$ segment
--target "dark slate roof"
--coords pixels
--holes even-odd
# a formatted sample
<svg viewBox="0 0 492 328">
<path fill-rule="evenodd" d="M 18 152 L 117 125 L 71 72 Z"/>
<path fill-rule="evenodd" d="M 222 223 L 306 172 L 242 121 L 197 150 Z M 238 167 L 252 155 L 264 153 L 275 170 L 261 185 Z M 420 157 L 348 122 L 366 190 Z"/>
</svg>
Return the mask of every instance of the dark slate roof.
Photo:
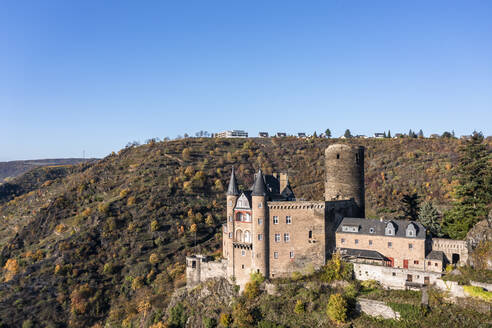
<svg viewBox="0 0 492 328">
<path fill-rule="evenodd" d="M 354 257 L 366 259 L 378 260 L 387 261 L 388 259 L 377 251 L 362 249 L 341 248 L 340 253 L 342 257 Z"/>
<path fill-rule="evenodd" d="M 385 235 L 385 229 L 386 225 L 391 221 L 396 228 L 396 231 L 394 237 L 400 237 L 422 239 L 426 239 L 426 231 L 424 226 L 418 222 L 414 221 L 404 220 L 383 220 L 383 221 L 375 219 L 359 218 L 353 218 L 345 217 L 342 221 L 335 232 L 340 233 L 348 233 L 370 235 Z M 416 237 L 406 237 L 406 229 L 409 224 L 413 224 L 416 229 Z M 346 232 L 341 230 L 343 225 L 350 226 L 358 226 L 358 232 Z M 372 227 L 375 232 L 370 232 Z"/>
<path fill-rule="evenodd" d="M 432 250 L 426 257 L 426 259 L 432 260 L 443 261 L 444 259 L 444 253 L 442 251 L 438 251 Z"/>
<path fill-rule="evenodd" d="M 288 184 L 281 193 L 282 196 L 287 199 L 295 198 L 292 190 Z"/>
<path fill-rule="evenodd" d="M 267 192 L 264 177 L 262 173 L 261 168 L 258 173 L 259 174 L 256 174 L 254 183 L 252 189 L 252 196 L 266 196 Z"/>
<path fill-rule="evenodd" d="M 227 192 L 227 195 L 238 196 L 239 194 L 239 190 L 235 176 L 234 169 L 234 167 L 232 167 L 232 170 L 229 184 Z"/>
</svg>

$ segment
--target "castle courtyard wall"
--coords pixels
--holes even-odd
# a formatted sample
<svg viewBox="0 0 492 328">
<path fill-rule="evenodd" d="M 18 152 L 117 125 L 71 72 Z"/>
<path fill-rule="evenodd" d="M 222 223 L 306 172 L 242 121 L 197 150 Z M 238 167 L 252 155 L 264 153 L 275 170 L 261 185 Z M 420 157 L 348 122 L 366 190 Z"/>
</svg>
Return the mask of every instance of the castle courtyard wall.
<svg viewBox="0 0 492 328">
<path fill-rule="evenodd" d="M 457 264 L 461 266 L 467 265 L 468 257 L 468 246 L 465 240 L 457 240 L 441 238 L 432 238 L 432 250 L 441 251 L 445 254 L 447 263 L 453 263 L 453 254 L 459 255 L 459 260 Z"/>
</svg>

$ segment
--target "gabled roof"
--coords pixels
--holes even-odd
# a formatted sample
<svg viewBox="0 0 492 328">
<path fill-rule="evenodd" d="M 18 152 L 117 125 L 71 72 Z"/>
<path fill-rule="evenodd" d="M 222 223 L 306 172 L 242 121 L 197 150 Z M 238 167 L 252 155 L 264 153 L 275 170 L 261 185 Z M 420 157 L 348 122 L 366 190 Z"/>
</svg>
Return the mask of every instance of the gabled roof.
<svg viewBox="0 0 492 328">
<path fill-rule="evenodd" d="M 426 259 L 432 260 L 443 261 L 444 259 L 444 253 L 442 251 L 438 251 L 432 250 L 426 257 Z"/>
<path fill-rule="evenodd" d="M 406 237 L 406 229 L 409 224 L 413 224 L 416 229 L 416 236 L 410 238 L 419 239 L 426 239 L 426 230 L 424 226 L 420 223 L 415 221 L 403 220 L 383 220 L 383 221 L 375 219 L 359 218 L 353 218 L 345 217 L 337 228 L 336 233 L 349 233 L 369 235 L 378 235 L 385 236 L 385 228 L 390 221 L 395 227 L 395 237 L 403 237 L 408 238 L 410 237 Z M 350 226 L 358 226 L 361 228 L 356 232 L 346 232 L 341 230 L 343 225 Z"/>
<path fill-rule="evenodd" d="M 252 189 L 252 196 L 266 196 L 267 192 L 263 174 L 262 173 L 261 168 L 257 174 L 256 174 L 254 183 Z"/>
<path fill-rule="evenodd" d="M 239 190 L 235 176 L 234 169 L 234 167 L 232 167 L 232 170 L 229 184 L 227 192 L 227 195 L 238 196 L 239 194 Z"/>
</svg>

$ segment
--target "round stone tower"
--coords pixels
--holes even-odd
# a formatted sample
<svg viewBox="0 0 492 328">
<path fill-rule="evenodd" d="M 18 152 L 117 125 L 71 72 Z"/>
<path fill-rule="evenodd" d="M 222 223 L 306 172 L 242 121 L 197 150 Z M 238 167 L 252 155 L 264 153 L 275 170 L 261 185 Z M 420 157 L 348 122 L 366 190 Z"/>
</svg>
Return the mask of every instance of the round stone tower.
<svg viewBox="0 0 492 328">
<path fill-rule="evenodd" d="M 364 147 L 360 146 L 352 146 L 344 144 L 333 144 L 326 148 L 325 153 L 325 201 L 342 200 L 354 199 L 357 208 L 354 214 L 359 217 L 365 217 L 365 205 L 364 170 Z"/>
</svg>

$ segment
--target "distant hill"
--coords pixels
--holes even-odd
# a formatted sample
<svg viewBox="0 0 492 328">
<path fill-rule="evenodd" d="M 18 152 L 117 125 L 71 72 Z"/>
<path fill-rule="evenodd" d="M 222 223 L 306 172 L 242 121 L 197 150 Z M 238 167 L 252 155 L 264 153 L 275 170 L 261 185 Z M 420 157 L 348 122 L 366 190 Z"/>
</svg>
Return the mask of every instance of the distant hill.
<svg viewBox="0 0 492 328">
<path fill-rule="evenodd" d="M 36 167 L 45 166 L 50 166 L 71 165 L 89 161 L 92 161 L 96 159 L 69 158 L 64 158 L 60 159 L 49 159 L 27 160 L 10 161 L 6 162 L 0 162 L 0 183 L 4 182 L 4 181 L 18 176 Z"/>
<path fill-rule="evenodd" d="M 245 189 L 251 185 L 254 172 L 260 167 L 268 174 L 277 171 L 289 171 L 293 190 L 297 197 L 312 200 L 323 200 L 324 148 L 336 142 L 366 146 L 365 168 L 366 210 L 368 217 L 399 216 L 402 194 L 417 193 L 425 200 L 432 200 L 440 210 L 449 207 L 455 182 L 454 168 L 458 160 L 458 148 L 464 141 L 453 139 L 376 139 L 344 140 L 285 137 L 264 139 L 233 139 L 191 138 L 126 148 L 99 161 L 64 167 L 40 167 L 14 179 L 0 187 L 0 327 L 40 326 L 45 327 L 146 327 L 163 315 L 174 289 L 184 285 L 184 257 L 194 252 L 220 256 L 221 226 L 225 219 L 225 195 L 231 167 L 235 166 L 240 187 Z"/>
</svg>

